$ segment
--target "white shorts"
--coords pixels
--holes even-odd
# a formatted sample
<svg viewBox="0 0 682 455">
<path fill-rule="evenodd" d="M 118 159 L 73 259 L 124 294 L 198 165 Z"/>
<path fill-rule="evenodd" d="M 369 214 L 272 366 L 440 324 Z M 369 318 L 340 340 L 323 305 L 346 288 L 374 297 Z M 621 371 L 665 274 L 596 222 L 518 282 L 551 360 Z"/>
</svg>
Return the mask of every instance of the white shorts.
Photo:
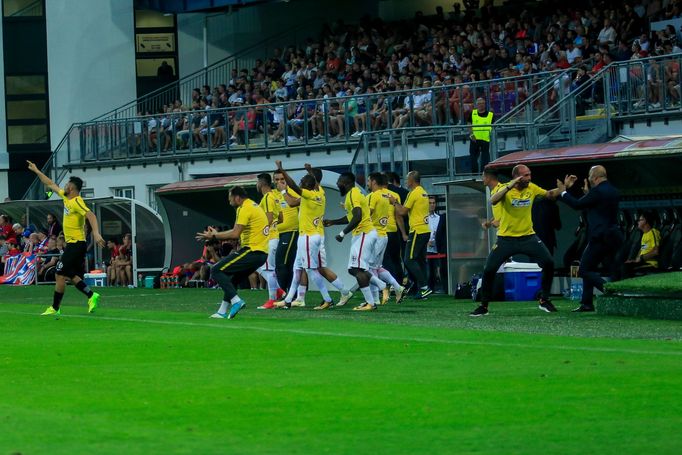
<svg viewBox="0 0 682 455">
<path fill-rule="evenodd" d="M 370 270 L 370 262 L 373 260 L 375 244 L 378 237 L 376 230 L 369 231 L 371 232 L 357 235 L 353 235 L 349 258 L 348 268 L 358 268 L 364 270 Z"/>
<path fill-rule="evenodd" d="M 300 234 L 298 239 L 297 248 L 297 254 L 294 269 L 317 269 L 321 267 L 326 267 L 326 252 L 324 242 L 324 237 L 318 234 L 312 235 Z"/>
<path fill-rule="evenodd" d="M 388 237 L 377 236 L 374 246 L 374 250 L 372 256 L 369 266 L 373 269 L 378 269 L 382 267 L 383 263 L 384 254 L 387 247 L 388 241 Z"/>
<path fill-rule="evenodd" d="M 268 243 L 269 248 L 268 255 L 266 261 L 258 270 L 259 273 L 265 271 L 275 271 L 276 252 L 279 242 L 279 238 L 275 239 L 270 239 Z"/>
</svg>

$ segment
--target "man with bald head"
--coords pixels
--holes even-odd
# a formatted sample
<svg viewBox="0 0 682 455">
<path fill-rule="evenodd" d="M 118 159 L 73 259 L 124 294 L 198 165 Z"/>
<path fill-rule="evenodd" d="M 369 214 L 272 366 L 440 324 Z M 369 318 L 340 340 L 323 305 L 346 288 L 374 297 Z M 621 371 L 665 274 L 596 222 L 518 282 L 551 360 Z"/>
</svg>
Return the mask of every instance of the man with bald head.
<svg viewBox="0 0 682 455">
<path fill-rule="evenodd" d="M 533 228 L 532 217 L 532 206 L 536 198 L 541 197 L 555 199 L 559 193 L 558 189 L 548 191 L 536 185 L 531 182 L 531 171 L 527 166 L 520 164 L 512 169 L 512 180 L 493 194 L 490 199 L 492 206 L 501 205 L 502 213 L 496 243 L 493 247 L 484 267 L 481 290 L 481 305 L 469 314 L 474 317 L 487 315 L 496 273 L 500 266 L 509 258 L 516 254 L 523 254 L 528 256 L 542 268 L 542 285 L 539 309 L 548 312 L 557 312 L 550 299 L 550 290 L 553 278 L 554 266 L 553 259 L 547 248 L 537 236 Z"/>
<path fill-rule="evenodd" d="M 591 167 L 583 189 L 584 195 L 579 199 L 567 192 L 577 181 L 576 175 L 567 175 L 563 182 L 557 180 L 558 187 L 561 192 L 560 199 L 575 210 L 585 210 L 587 214 L 588 243 L 582 255 L 580 263 L 579 274 L 583 279 L 583 292 L 580 306 L 572 311 L 577 312 L 594 312 L 593 297 L 593 291 L 595 287 L 602 291 L 605 282 L 598 271 L 598 265 L 602 262 L 613 278 L 617 266 L 614 259 L 623 241 L 623 235 L 618 227 L 617 217 L 619 210 L 620 195 L 617 189 L 608 181 L 606 169 L 600 165 Z"/>
</svg>

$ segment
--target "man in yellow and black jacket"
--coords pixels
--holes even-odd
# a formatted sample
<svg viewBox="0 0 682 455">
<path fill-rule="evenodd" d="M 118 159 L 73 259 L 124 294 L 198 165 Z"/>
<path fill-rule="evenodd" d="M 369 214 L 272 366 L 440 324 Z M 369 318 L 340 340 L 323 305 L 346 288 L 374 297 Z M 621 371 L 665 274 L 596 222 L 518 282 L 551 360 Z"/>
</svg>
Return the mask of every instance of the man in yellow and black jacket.
<svg viewBox="0 0 682 455">
<path fill-rule="evenodd" d="M 470 126 L 470 146 L 469 151 L 471 163 L 471 174 L 478 174 L 480 169 L 482 169 L 490 162 L 490 145 L 491 135 L 494 113 L 486 110 L 486 101 L 482 98 L 478 98 L 476 102 L 476 108 L 471 112 Z M 479 167 L 479 157 L 480 159 L 480 168 Z"/>
</svg>

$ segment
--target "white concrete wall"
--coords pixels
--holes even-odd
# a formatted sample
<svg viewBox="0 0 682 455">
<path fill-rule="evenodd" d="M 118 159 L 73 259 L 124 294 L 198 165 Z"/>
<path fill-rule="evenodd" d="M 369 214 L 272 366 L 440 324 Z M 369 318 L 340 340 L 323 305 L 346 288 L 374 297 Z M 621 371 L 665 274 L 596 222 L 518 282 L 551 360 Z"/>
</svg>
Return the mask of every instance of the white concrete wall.
<svg viewBox="0 0 682 455">
<path fill-rule="evenodd" d="M 161 166 L 157 164 L 149 165 L 145 168 L 140 165 L 129 168 L 125 166 L 117 166 L 115 170 L 110 167 L 104 167 L 99 170 L 95 168 L 88 168 L 85 172 L 81 169 L 75 169 L 68 173 L 59 184 L 63 186 L 70 176 L 77 176 L 84 179 L 84 189 L 94 189 L 94 197 L 105 197 L 114 196 L 110 188 L 127 187 L 135 187 L 135 199 L 145 204 L 149 204 L 147 193 L 147 186 L 173 183 L 181 180 L 181 176 L 177 166 L 172 163 L 166 163 Z"/>
<path fill-rule="evenodd" d="M 5 104 L 5 89 L 4 66 L 4 60 L 3 47 L 0 42 L 0 77 L 0 104 L 0 119 L 2 119 L 2 123 L 0 125 L 0 202 L 4 200 L 8 195 L 8 184 L 7 171 L 9 167 L 9 157 L 7 149 L 6 126 L 4 120 L 6 119 Z M 2 36 L 3 30 L 2 21 L 0 19 L 0 39 Z"/>
<path fill-rule="evenodd" d="M 72 123 L 88 120 L 118 106 L 136 98 L 136 86 L 133 7 L 131 0 L 72 0 L 68 1 L 46 1 L 48 71 L 49 75 L 50 125 L 52 148 L 56 147 Z"/>
<path fill-rule="evenodd" d="M 379 10 L 379 0 L 350 0 L 342 1 L 298 0 L 294 2 L 269 3 L 246 8 L 227 14 L 211 14 L 195 13 L 178 15 L 178 42 L 180 78 L 203 68 L 203 37 L 204 17 L 208 15 L 208 65 L 212 64 L 238 51 L 300 24 L 310 24 L 290 39 L 302 42 L 309 36 L 317 37 L 323 21 L 329 22 L 340 19 L 353 23 L 366 14 L 376 16 Z M 276 44 L 281 47 L 292 43 L 288 40 Z M 265 56 L 271 55 L 269 51 Z"/>
</svg>

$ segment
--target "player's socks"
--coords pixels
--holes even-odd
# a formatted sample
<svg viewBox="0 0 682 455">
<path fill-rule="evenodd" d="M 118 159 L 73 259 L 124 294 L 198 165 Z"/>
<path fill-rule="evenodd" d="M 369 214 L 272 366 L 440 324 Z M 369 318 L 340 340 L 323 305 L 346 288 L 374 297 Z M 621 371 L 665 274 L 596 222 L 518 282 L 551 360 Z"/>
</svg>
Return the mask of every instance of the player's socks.
<svg viewBox="0 0 682 455">
<path fill-rule="evenodd" d="M 65 293 L 60 293 L 56 291 L 55 291 L 53 295 L 53 301 L 52 308 L 57 312 L 60 308 L 61 302 L 63 298 L 64 294 Z"/>
<path fill-rule="evenodd" d="M 325 281 L 321 274 L 320 274 L 318 270 L 311 269 L 307 270 L 308 275 L 316 285 L 319 291 L 322 295 L 324 302 L 331 302 L 332 300 L 328 290 L 326 286 Z"/>
<path fill-rule="evenodd" d="M 276 300 L 278 292 L 279 286 L 277 280 L 276 275 L 274 271 L 266 271 L 264 273 L 268 287 L 269 299 L 272 300 Z"/>
<path fill-rule="evenodd" d="M 91 298 L 93 294 L 93 291 L 89 288 L 85 282 L 81 280 L 77 283 L 76 283 L 75 287 L 89 298 Z"/>
<path fill-rule="evenodd" d="M 402 287 L 398 282 L 392 275 L 390 272 L 385 269 L 382 268 L 377 270 L 380 279 L 387 283 L 395 289 L 402 288 Z"/>
<path fill-rule="evenodd" d="M 360 289 L 365 299 L 365 302 L 371 305 L 375 305 L 374 296 L 373 298 L 372 292 L 369 286 Z"/>
<path fill-rule="evenodd" d="M 340 278 L 337 277 L 334 281 L 330 283 L 333 286 L 343 295 L 347 295 L 350 291 L 346 288 Z"/>
<path fill-rule="evenodd" d="M 225 314 L 230 304 L 230 303 L 223 300 L 218 311 L 219 314 Z"/>
<path fill-rule="evenodd" d="M 297 291 L 297 295 L 296 300 L 299 301 L 305 301 L 305 297 L 307 290 L 307 286 L 301 285 L 299 285 Z"/>
<path fill-rule="evenodd" d="M 370 283 L 371 285 L 376 287 L 377 289 L 378 290 L 382 290 L 386 287 L 386 283 L 373 274 L 372 274 L 370 279 Z"/>
<path fill-rule="evenodd" d="M 375 302 L 380 302 L 379 292 L 379 288 L 373 285 L 370 285 L 370 287 L 374 301 Z"/>
</svg>

